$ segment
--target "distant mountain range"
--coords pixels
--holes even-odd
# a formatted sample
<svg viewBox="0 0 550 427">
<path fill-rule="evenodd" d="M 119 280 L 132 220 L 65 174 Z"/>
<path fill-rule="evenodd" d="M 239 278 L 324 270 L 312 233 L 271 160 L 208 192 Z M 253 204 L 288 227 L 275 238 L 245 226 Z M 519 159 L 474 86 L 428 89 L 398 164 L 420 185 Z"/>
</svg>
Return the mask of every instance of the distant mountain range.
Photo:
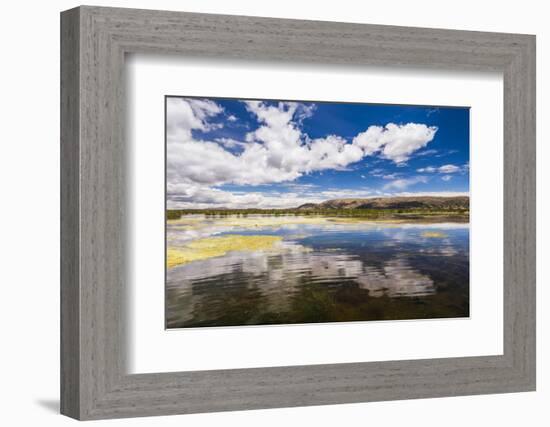
<svg viewBox="0 0 550 427">
<path fill-rule="evenodd" d="M 409 197 L 385 197 L 373 198 L 351 199 L 335 199 L 316 204 L 317 203 L 307 203 L 300 206 L 296 209 L 303 210 L 336 209 L 422 209 L 469 210 L 469 196 L 446 197 L 416 196 Z"/>
</svg>

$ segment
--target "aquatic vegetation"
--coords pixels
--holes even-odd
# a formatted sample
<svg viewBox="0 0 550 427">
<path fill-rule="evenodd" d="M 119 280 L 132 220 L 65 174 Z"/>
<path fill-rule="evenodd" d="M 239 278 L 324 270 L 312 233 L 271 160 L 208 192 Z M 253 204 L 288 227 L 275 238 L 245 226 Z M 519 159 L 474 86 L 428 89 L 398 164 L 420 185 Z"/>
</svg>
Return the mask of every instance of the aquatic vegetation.
<svg viewBox="0 0 550 427">
<path fill-rule="evenodd" d="M 421 236 L 425 238 L 444 238 L 448 237 L 447 234 L 441 232 L 433 231 L 426 231 L 422 233 Z"/>
<path fill-rule="evenodd" d="M 260 251 L 272 248 L 274 244 L 282 240 L 283 237 L 262 235 L 257 236 L 253 235 L 225 235 L 216 237 L 209 237 L 192 241 L 183 247 L 167 247 L 167 267 L 170 268 L 191 262 L 225 255 L 229 252 L 234 251 Z"/>
<path fill-rule="evenodd" d="M 259 215 L 243 216 L 233 216 L 209 218 L 198 214 L 197 216 L 183 216 L 179 219 L 169 220 L 167 222 L 168 226 L 175 226 L 189 228 L 199 228 L 210 227 L 213 223 L 217 226 L 248 228 L 256 228 L 297 224 L 321 224 L 329 222 L 329 218 L 318 216 L 313 217 L 285 216 Z"/>
</svg>

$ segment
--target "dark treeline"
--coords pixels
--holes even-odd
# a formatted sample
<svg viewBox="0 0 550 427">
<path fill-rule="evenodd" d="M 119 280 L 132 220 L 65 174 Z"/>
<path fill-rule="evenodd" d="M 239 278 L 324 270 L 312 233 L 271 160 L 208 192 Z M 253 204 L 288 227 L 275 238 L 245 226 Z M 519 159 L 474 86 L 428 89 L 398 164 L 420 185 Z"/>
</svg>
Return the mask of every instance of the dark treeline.
<svg viewBox="0 0 550 427">
<path fill-rule="evenodd" d="M 375 218 L 423 217 L 442 216 L 467 218 L 470 210 L 466 209 L 416 208 L 408 209 L 338 209 L 334 208 L 328 209 L 252 209 L 189 209 L 167 210 L 167 219 L 180 219 L 183 215 L 200 214 L 210 217 L 221 217 L 234 215 L 245 217 L 249 215 L 262 215 L 281 216 L 285 215 L 304 216 L 352 217 Z"/>
</svg>

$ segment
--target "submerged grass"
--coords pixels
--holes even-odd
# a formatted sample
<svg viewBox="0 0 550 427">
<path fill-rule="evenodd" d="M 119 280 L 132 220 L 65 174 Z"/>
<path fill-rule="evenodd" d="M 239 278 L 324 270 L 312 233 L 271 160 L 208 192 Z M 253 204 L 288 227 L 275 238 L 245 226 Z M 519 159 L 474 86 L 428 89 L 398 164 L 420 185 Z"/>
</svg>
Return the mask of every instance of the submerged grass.
<svg viewBox="0 0 550 427">
<path fill-rule="evenodd" d="M 359 224 L 376 227 L 383 223 L 386 226 L 394 226 L 398 227 L 402 224 L 432 222 L 446 222 L 449 218 L 444 217 L 417 219 L 413 221 L 409 219 L 401 218 L 384 218 L 352 217 L 308 216 L 302 216 L 288 215 L 280 216 L 258 215 L 242 216 L 208 217 L 200 215 L 192 216 L 184 216 L 177 219 L 169 219 L 166 224 L 173 230 L 187 230 L 198 231 L 214 227 L 248 229 L 258 229 L 270 227 L 276 228 L 278 227 L 296 225 L 320 225 L 343 224 Z"/>
<path fill-rule="evenodd" d="M 395 220 L 382 220 L 374 221 L 370 219 L 362 218 L 336 218 L 317 216 L 268 216 L 252 216 L 246 217 L 231 216 L 225 217 L 209 218 L 202 216 L 183 216 L 178 219 L 171 219 L 167 221 L 168 231 L 167 235 L 169 241 L 171 232 L 176 233 L 182 231 L 195 232 L 199 233 L 211 230 L 223 231 L 275 229 L 292 226 L 325 226 L 344 224 L 360 224 L 365 227 L 375 227 L 381 224 L 388 226 L 398 226 L 403 221 Z"/>
<path fill-rule="evenodd" d="M 223 235 L 225 236 L 211 237 L 195 240 L 183 247 L 167 247 L 167 267 L 169 268 L 188 263 L 193 261 L 202 260 L 214 257 L 222 256 L 232 251 L 255 251 L 266 250 L 272 248 L 274 244 L 282 240 L 282 237 L 277 236 L 257 235 Z"/>
<path fill-rule="evenodd" d="M 329 219 L 324 217 L 309 217 L 287 216 L 258 216 L 242 217 L 234 216 L 210 218 L 206 217 L 189 217 L 183 216 L 179 219 L 171 219 L 167 221 L 167 225 L 176 228 L 197 230 L 204 228 L 212 227 L 212 225 L 223 227 L 254 228 L 258 228 L 289 225 L 305 225 L 309 224 L 313 225 L 329 223 Z"/>
<path fill-rule="evenodd" d="M 431 231 L 427 231 L 422 233 L 422 237 L 427 238 L 444 238 L 448 237 L 447 234 L 441 232 Z"/>
</svg>

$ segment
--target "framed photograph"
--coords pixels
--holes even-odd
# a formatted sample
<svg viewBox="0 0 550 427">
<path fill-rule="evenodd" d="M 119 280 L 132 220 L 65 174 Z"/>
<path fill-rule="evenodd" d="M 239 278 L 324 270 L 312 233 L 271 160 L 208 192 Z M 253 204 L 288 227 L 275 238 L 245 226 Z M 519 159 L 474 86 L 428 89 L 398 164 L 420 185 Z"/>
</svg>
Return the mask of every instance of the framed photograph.
<svg viewBox="0 0 550 427">
<path fill-rule="evenodd" d="M 177 328 L 469 317 L 469 108 L 274 100 L 250 100 L 166 96 L 166 202 L 166 329 Z"/>
<path fill-rule="evenodd" d="M 61 14 L 61 216 L 61 412 L 82 420 L 528 391 L 535 388 L 535 36 L 82 6 Z"/>
</svg>

